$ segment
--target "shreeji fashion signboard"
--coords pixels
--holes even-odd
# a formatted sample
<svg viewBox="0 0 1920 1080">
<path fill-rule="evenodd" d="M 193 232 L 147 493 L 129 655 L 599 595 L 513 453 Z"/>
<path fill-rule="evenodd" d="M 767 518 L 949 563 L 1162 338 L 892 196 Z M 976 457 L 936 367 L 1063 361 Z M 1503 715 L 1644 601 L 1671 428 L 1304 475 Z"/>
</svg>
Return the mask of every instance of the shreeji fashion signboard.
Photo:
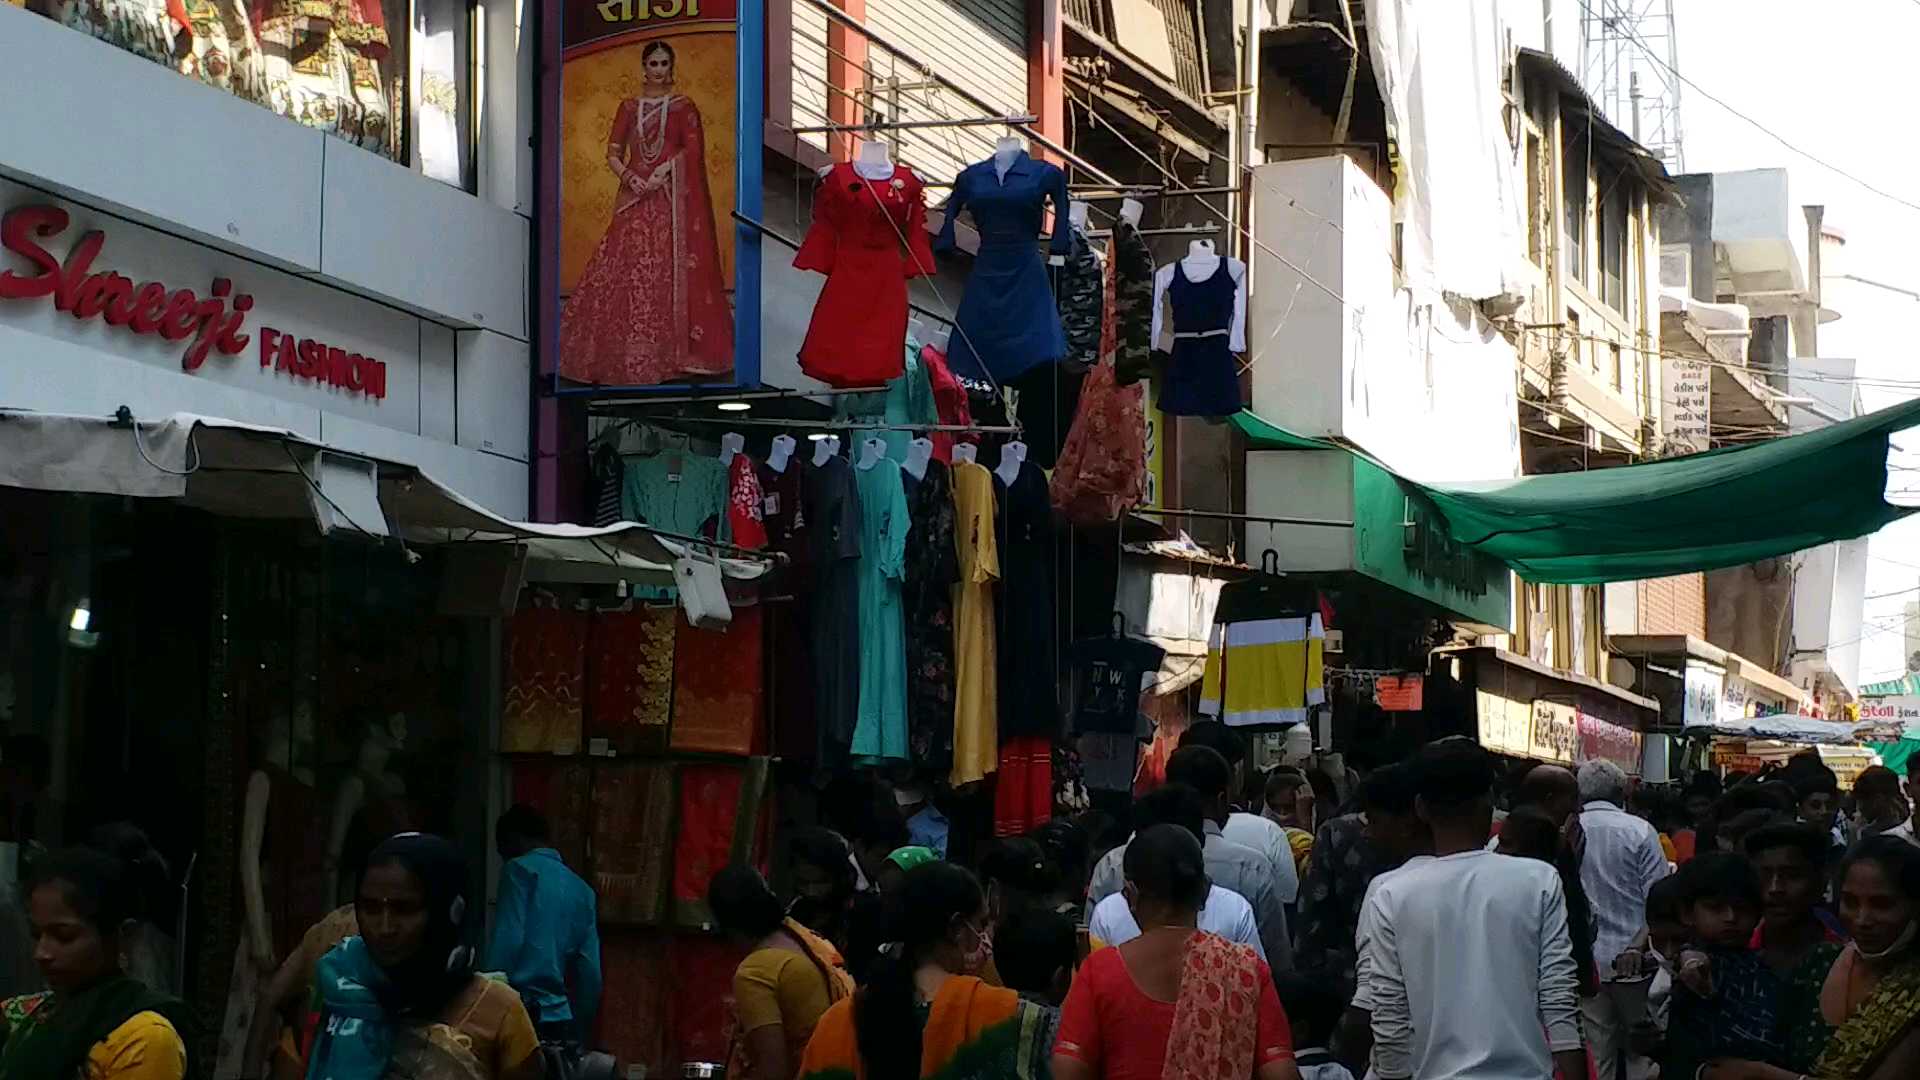
<svg viewBox="0 0 1920 1080">
<path fill-rule="evenodd" d="M 109 222 L 87 208 L 29 195 L 20 201 L 0 201 L 0 317 L 8 326 L 70 339 L 153 363 L 176 363 L 179 371 L 266 392 L 265 381 L 285 380 L 377 405 L 388 398 L 388 363 L 369 339 L 352 332 L 330 344 L 326 331 L 283 330 L 290 309 L 288 284 L 301 291 L 313 288 L 278 272 L 232 260 L 202 257 L 205 250 L 134 224 Z M 0 199 L 12 193 L 0 186 Z"/>
<path fill-rule="evenodd" d="M 734 214 L 759 219 L 764 71 L 762 0 L 564 0 L 559 12 L 559 77 L 542 89 L 559 100 L 549 103 L 543 148 L 548 197 L 543 213 L 549 347 L 556 392 L 637 393 L 660 387 L 758 385 L 760 233 L 735 223 Z"/>
</svg>

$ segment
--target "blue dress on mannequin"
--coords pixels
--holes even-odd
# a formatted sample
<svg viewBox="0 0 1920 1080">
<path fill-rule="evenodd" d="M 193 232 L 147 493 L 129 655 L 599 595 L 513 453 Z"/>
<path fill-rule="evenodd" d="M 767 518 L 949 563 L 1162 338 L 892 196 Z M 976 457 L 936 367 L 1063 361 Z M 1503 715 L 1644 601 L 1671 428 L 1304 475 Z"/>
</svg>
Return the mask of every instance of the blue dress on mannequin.
<svg viewBox="0 0 1920 1080">
<path fill-rule="evenodd" d="M 934 250 L 951 250 L 955 245 L 955 223 L 963 208 L 970 211 L 981 242 L 949 342 L 948 364 L 963 379 L 1008 383 L 1037 365 L 1060 362 L 1066 355 L 1066 343 L 1052 290 L 1038 247 L 1044 201 L 1051 197 L 1056 221 L 1049 250 L 1064 257 L 1072 251 L 1073 231 L 1067 223 L 1068 195 L 1065 175 L 1059 167 L 1034 159 L 1024 150 L 1017 153 L 1003 180 L 991 159 L 969 166 L 956 178 Z"/>
</svg>

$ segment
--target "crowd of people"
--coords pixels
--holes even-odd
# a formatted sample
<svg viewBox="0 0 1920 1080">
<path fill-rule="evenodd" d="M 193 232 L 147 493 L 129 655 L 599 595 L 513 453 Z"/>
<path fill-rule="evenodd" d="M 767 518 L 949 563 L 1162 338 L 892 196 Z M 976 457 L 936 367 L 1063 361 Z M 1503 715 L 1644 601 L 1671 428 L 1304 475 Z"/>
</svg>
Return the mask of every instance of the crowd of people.
<svg viewBox="0 0 1920 1080">
<path fill-rule="evenodd" d="M 1135 801 L 1125 830 L 1091 816 L 996 840 L 969 869 L 894 824 L 862 828 L 853 843 L 828 828 L 800 829 L 783 845 L 784 897 L 753 866 L 729 866 L 713 877 L 707 899 L 718 924 L 747 950 L 733 977 L 730 1077 L 736 1080 L 1032 1080 L 1909 1080 L 1920 1075 L 1920 850 L 1913 818 L 1920 786 L 1871 768 L 1844 798 L 1834 773 L 1811 754 L 1757 776 L 1697 776 L 1678 794 L 1638 789 L 1616 764 L 1530 765 L 1503 776 L 1497 759 L 1468 738 L 1441 738 L 1401 762 L 1340 778 L 1284 766 L 1251 775 L 1235 732 L 1202 722 L 1167 760 L 1164 784 Z M 379 844 L 360 869 L 353 901 L 317 923 L 264 989 L 242 1075 L 289 1080 L 529 1080 L 572 1076 L 598 1007 L 601 981 L 594 892 L 552 849 L 538 813 L 515 806 L 495 826 L 502 866 L 491 938 L 480 949 L 467 862 L 446 839 L 408 832 Z M 92 845 L 37 856 L 23 894 L 43 990 L 0 1001 L 0 1080 L 178 1080 L 201 1075 L 193 1013 L 157 983 L 155 894 L 138 830 L 117 826 L 94 833 Z"/>
</svg>

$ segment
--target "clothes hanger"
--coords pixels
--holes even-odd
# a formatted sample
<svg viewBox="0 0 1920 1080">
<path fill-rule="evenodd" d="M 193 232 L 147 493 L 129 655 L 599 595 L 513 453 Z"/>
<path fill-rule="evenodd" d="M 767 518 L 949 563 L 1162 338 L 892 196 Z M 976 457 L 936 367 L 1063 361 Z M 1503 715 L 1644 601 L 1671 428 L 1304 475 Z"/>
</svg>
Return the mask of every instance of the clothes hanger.
<svg viewBox="0 0 1920 1080">
<path fill-rule="evenodd" d="M 923 437 L 912 440 L 902 467 L 916 479 L 924 479 L 933 451 L 933 445 L 930 439 Z"/>
</svg>

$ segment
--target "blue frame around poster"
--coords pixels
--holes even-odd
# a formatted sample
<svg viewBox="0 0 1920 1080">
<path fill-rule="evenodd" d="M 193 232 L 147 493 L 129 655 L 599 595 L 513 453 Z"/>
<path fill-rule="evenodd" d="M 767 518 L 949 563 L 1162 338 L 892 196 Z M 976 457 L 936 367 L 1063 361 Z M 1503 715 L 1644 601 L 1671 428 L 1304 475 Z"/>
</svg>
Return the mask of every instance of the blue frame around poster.
<svg viewBox="0 0 1920 1080">
<path fill-rule="evenodd" d="M 729 382 L 682 382 L 644 386 L 564 386 L 555 364 L 551 392 L 554 396 L 628 396 L 638 398 L 665 393 L 684 394 L 690 390 L 759 390 L 761 369 L 762 238 L 759 231 L 735 219 L 733 223 L 735 241 L 734 378 Z M 757 222 L 763 218 L 763 163 L 765 72 L 765 0 L 737 0 L 736 29 L 736 81 L 735 214 Z M 557 294 L 547 298 L 555 331 L 550 337 L 557 349 L 560 301 Z"/>
</svg>

